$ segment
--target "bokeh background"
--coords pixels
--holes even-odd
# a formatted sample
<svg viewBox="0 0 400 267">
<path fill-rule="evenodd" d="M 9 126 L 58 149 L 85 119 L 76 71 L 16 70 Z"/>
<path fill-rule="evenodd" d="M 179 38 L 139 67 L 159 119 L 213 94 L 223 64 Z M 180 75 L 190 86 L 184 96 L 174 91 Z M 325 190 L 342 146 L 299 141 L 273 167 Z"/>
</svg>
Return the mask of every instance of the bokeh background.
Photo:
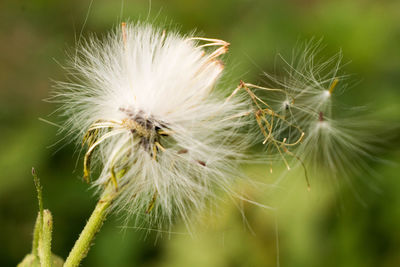
<svg viewBox="0 0 400 267">
<path fill-rule="evenodd" d="M 290 56 L 292 50 L 300 42 L 313 38 L 322 38 L 325 45 L 324 54 L 331 55 L 342 49 L 344 53 L 345 71 L 353 75 L 354 85 L 341 98 L 343 103 L 368 106 L 373 118 L 389 129 L 386 150 L 378 155 L 383 161 L 369 163 L 376 173 L 353 177 L 354 183 L 334 187 L 325 177 L 311 177 L 313 184 L 311 192 L 307 192 L 301 171 L 290 171 L 278 188 L 255 193 L 258 201 L 278 209 L 269 210 L 243 203 L 244 218 L 232 201 L 222 201 L 216 216 L 204 215 L 201 223 L 194 225 L 193 235 L 189 235 L 184 225 L 175 225 L 173 233 L 159 237 L 157 233 L 131 228 L 122 228 L 124 222 L 112 215 L 106 222 L 82 266 L 208 266 L 400 266 L 400 138 L 396 128 L 399 122 L 400 106 L 400 1 L 394 0 L 328 0 L 324 1 L 312 0 L 172 0 L 134 1 L 78 0 L 61 1 L 47 0 L 1 0 L 0 6 L 0 266 L 15 266 L 31 248 L 32 231 L 37 211 L 36 197 L 30 170 L 35 165 L 43 184 L 45 206 L 52 211 L 54 218 L 53 252 L 65 258 L 94 206 L 95 200 L 87 185 L 81 181 L 81 164 L 73 146 L 58 143 L 57 128 L 37 119 L 42 118 L 57 122 L 57 118 L 48 116 L 56 107 L 43 101 L 51 90 L 52 79 L 61 81 L 64 77 L 61 65 L 66 59 L 65 51 L 73 47 L 81 31 L 84 37 L 89 32 L 104 33 L 122 21 L 145 19 L 176 26 L 185 34 L 195 29 L 205 36 L 227 40 L 232 44 L 226 61 L 234 83 L 242 79 L 259 83 L 263 81 L 262 72 L 275 70 L 277 53 Z M 264 183 L 271 183 L 278 177 L 268 173 L 269 165 L 243 166 L 249 174 L 259 177 Z"/>
</svg>

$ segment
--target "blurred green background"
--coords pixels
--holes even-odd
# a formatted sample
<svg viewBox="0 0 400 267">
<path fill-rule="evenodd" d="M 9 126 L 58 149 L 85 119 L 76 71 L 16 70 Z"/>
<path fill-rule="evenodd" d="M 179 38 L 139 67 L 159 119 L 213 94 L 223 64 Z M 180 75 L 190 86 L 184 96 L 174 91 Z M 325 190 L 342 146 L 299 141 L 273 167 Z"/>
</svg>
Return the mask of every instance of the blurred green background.
<svg viewBox="0 0 400 267">
<path fill-rule="evenodd" d="M 41 100 L 47 97 L 51 88 L 51 79 L 64 80 L 63 72 L 58 62 L 65 63 L 65 51 L 73 47 L 81 31 L 84 37 L 89 32 L 104 33 L 123 20 L 145 19 L 178 26 L 183 34 L 195 29 L 204 36 L 226 40 L 232 43 L 226 66 L 232 73 L 227 77 L 235 83 L 242 79 L 255 83 L 263 80 L 262 71 L 274 71 L 277 52 L 288 56 L 299 41 L 324 37 L 324 53 L 331 55 L 342 49 L 344 53 L 345 71 L 353 75 L 355 84 L 341 99 L 344 103 L 368 106 L 375 120 L 384 121 L 390 128 L 400 122 L 400 1 L 380 0 L 327 1 L 309 0 L 195 0 L 112 1 L 94 0 L 89 13 L 90 0 L 55 1 L 51 0 L 1 0 L 0 5 L 0 254 L 0 266 L 15 266 L 31 248 L 32 231 L 37 211 L 36 197 L 30 170 L 35 165 L 43 184 L 45 206 L 52 211 L 54 218 L 53 252 L 65 258 L 73 244 L 95 204 L 92 193 L 80 179 L 81 163 L 73 146 L 56 142 L 61 139 L 55 127 L 37 120 L 48 116 L 56 107 Z M 125 222 L 112 215 L 104 226 L 82 266 L 302 266 L 400 266 L 400 145 L 399 132 L 391 130 L 388 151 L 379 155 L 386 162 L 370 163 L 377 175 L 368 174 L 354 178 L 352 187 L 344 183 L 338 187 L 324 177 L 311 177 L 313 184 L 311 192 L 305 190 L 304 177 L 295 171 L 290 172 L 278 188 L 268 188 L 263 192 L 247 192 L 259 201 L 278 209 L 268 210 L 248 204 L 242 206 L 246 219 L 229 199 L 218 204 L 221 208 L 211 216 L 207 211 L 198 226 L 193 224 L 193 235 L 189 235 L 184 225 L 175 225 L 173 233 L 157 238 L 157 234 L 130 228 L 121 228 Z M 278 178 L 268 173 L 269 166 L 243 166 L 248 173 L 266 183 L 271 183 Z M 247 190 L 246 185 L 237 185 L 242 190 Z"/>
</svg>

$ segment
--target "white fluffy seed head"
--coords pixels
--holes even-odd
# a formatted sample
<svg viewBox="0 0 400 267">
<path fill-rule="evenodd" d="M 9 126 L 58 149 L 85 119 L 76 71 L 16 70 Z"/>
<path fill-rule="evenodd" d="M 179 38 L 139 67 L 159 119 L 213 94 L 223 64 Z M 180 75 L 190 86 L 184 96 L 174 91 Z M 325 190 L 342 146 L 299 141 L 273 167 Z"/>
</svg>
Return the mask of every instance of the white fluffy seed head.
<svg viewBox="0 0 400 267">
<path fill-rule="evenodd" d="M 85 170 L 89 176 L 90 164 L 100 167 L 100 176 L 92 182 L 101 192 L 106 184 L 114 183 L 119 195 L 115 202 L 115 208 L 137 215 L 152 223 L 172 223 L 176 215 L 188 221 L 190 211 L 203 209 L 216 196 L 215 189 L 230 191 L 229 186 L 234 179 L 238 177 L 237 164 L 243 158 L 250 136 L 241 132 L 248 122 L 248 117 L 239 115 L 248 112 L 248 102 L 240 98 L 225 103 L 223 92 L 215 89 L 224 67 L 217 58 L 226 51 L 229 44 L 219 40 L 182 36 L 175 32 L 167 32 L 142 24 L 124 24 L 103 38 L 91 37 L 79 46 L 67 69 L 71 77 L 71 82 L 59 82 L 53 101 L 63 104 L 59 111 L 66 121 L 64 129 L 79 142 L 83 139 L 89 145 L 85 158 Z"/>
</svg>

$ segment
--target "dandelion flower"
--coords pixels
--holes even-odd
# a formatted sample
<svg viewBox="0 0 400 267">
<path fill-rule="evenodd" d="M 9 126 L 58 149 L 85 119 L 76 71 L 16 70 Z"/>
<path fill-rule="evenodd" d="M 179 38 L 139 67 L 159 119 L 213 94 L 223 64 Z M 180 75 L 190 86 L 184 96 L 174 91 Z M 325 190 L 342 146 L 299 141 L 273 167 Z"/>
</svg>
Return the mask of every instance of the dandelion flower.
<svg viewBox="0 0 400 267">
<path fill-rule="evenodd" d="M 221 40 L 184 36 L 174 32 L 168 32 L 143 24 L 124 24 L 104 38 L 91 37 L 80 46 L 67 68 L 71 77 L 70 82 L 59 82 L 53 101 L 63 104 L 59 111 L 66 120 L 65 125 L 68 135 L 86 144 L 84 163 L 84 178 L 89 180 L 91 165 L 100 167 L 100 174 L 92 183 L 101 192 L 106 185 L 111 185 L 118 194 L 114 202 L 114 207 L 145 218 L 151 223 L 172 223 L 176 215 L 188 221 L 190 211 L 203 209 L 209 200 L 216 196 L 215 189 L 230 191 L 229 185 L 238 175 L 237 164 L 243 157 L 250 136 L 241 133 L 248 120 L 240 115 L 247 111 L 248 103 L 242 99 L 224 102 L 224 93 L 215 89 L 223 70 L 223 65 L 218 58 L 227 51 L 229 44 Z"/>
</svg>

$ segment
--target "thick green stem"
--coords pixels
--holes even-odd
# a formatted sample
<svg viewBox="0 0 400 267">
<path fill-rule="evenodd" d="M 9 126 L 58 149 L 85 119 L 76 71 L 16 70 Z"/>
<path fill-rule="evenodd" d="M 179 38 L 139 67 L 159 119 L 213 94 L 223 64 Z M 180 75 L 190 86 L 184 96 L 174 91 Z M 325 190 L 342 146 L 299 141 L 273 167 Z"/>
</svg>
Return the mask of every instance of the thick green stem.
<svg viewBox="0 0 400 267">
<path fill-rule="evenodd" d="M 72 267 L 79 266 L 80 262 L 85 258 L 89 250 L 94 237 L 101 227 L 108 213 L 108 209 L 110 206 L 116 194 L 111 189 L 110 191 L 110 185 L 105 191 L 100 199 L 97 204 L 93 212 L 70 253 L 64 264 L 64 267 Z"/>
</svg>

